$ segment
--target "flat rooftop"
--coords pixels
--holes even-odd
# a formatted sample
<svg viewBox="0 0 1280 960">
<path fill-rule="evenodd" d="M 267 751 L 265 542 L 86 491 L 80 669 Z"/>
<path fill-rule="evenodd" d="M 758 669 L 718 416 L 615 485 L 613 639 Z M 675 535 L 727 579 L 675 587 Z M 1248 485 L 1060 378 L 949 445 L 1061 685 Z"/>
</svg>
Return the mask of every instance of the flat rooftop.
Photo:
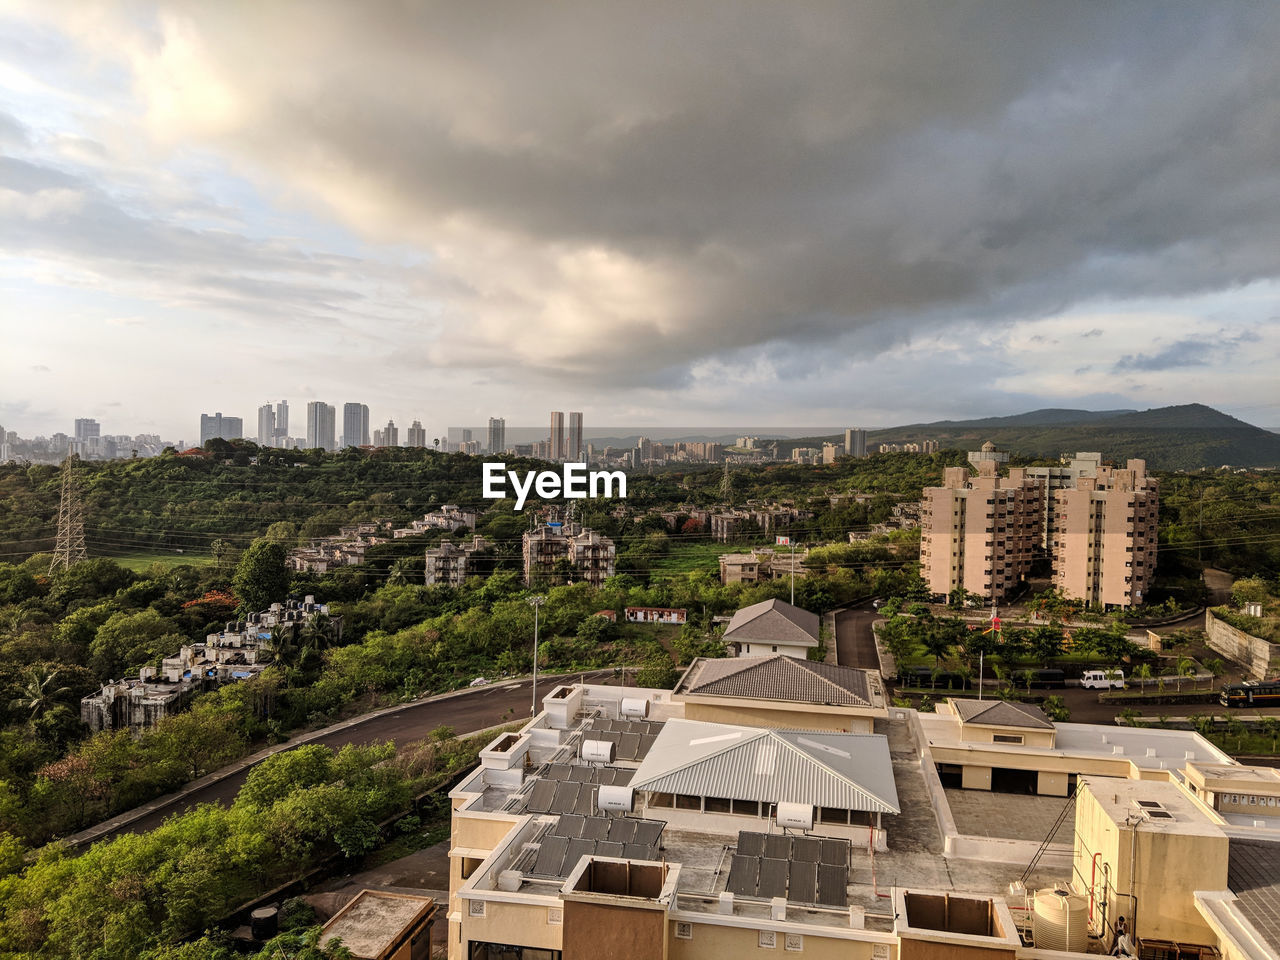
<svg viewBox="0 0 1280 960">
<path fill-rule="evenodd" d="M 434 905 L 434 900 L 429 897 L 369 890 L 364 890 L 326 924 L 321 932 L 321 944 L 338 937 L 356 958 L 380 958 L 402 935 L 406 928 L 416 923 L 427 915 Z"/>
</svg>

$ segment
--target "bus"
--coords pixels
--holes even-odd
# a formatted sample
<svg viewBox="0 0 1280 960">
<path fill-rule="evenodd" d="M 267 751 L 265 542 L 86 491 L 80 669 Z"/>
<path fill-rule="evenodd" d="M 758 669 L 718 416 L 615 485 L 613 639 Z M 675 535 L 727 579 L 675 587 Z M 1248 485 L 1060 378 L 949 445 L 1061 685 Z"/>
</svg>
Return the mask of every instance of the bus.
<svg viewBox="0 0 1280 960">
<path fill-rule="evenodd" d="M 1267 707 L 1280 706 L 1280 678 L 1272 678 L 1261 681 L 1251 681 L 1224 685 L 1220 694 L 1220 704 L 1229 707 Z"/>
</svg>

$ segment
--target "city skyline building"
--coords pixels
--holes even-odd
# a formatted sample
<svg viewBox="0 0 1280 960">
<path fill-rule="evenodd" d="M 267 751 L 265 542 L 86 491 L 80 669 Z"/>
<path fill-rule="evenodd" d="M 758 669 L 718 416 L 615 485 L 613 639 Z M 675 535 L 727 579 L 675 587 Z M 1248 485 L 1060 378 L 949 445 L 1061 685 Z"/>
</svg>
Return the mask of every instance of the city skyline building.
<svg viewBox="0 0 1280 960">
<path fill-rule="evenodd" d="M 74 422 L 74 440 L 81 441 L 99 438 L 101 435 L 101 428 L 99 423 L 96 419 L 90 418 L 77 418 Z"/>
<path fill-rule="evenodd" d="M 336 448 L 335 435 L 336 410 L 334 406 L 320 401 L 313 401 L 307 403 L 307 438 L 306 442 L 308 449 L 320 449 L 331 451 Z"/>
<path fill-rule="evenodd" d="M 565 459 L 566 442 L 564 413 L 560 411 L 552 411 L 551 415 L 549 445 L 549 460 L 561 460 Z"/>
<path fill-rule="evenodd" d="M 374 431 L 373 442 L 373 446 L 384 447 L 382 446 L 391 447 L 398 446 L 398 429 L 391 418 L 389 419 L 385 427 Z"/>
<path fill-rule="evenodd" d="M 861 458 L 866 457 L 866 430 L 861 428 L 848 428 L 845 431 L 844 450 L 845 455 Z"/>
<path fill-rule="evenodd" d="M 407 431 L 406 446 L 413 448 L 421 448 L 426 446 L 426 431 L 420 421 L 415 419 Z"/>
<path fill-rule="evenodd" d="M 343 446 L 368 446 L 370 442 L 370 432 L 369 409 L 366 404 L 350 402 L 343 405 Z"/>
<path fill-rule="evenodd" d="M 270 402 L 259 407 L 257 413 L 257 441 L 259 445 L 265 447 L 274 446 L 277 433 L 275 408 Z"/>
<path fill-rule="evenodd" d="M 283 448 L 289 446 L 289 410 L 287 400 L 281 400 L 275 406 L 275 439 L 274 446 Z"/>
<path fill-rule="evenodd" d="M 490 417 L 488 424 L 488 453 L 500 453 L 506 451 L 505 426 L 505 418 L 496 418 Z"/>
<path fill-rule="evenodd" d="M 216 438 L 230 440 L 243 438 L 243 419 L 239 417 L 224 416 L 220 411 L 212 415 L 202 414 L 200 420 L 200 445 L 203 446 L 208 440 Z"/>
<path fill-rule="evenodd" d="M 569 424 L 568 445 L 566 453 L 566 459 L 575 462 L 581 461 L 583 452 L 583 412 L 569 412 Z"/>
</svg>

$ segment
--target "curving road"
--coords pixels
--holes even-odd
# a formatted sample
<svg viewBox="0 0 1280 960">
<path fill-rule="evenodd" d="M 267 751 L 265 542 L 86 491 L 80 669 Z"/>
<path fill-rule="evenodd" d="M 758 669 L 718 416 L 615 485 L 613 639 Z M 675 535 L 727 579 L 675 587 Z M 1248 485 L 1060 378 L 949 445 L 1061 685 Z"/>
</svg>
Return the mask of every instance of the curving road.
<svg viewBox="0 0 1280 960">
<path fill-rule="evenodd" d="M 448 725 L 460 736 L 510 721 L 518 721 L 529 716 L 532 692 L 530 679 L 473 689 L 426 699 L 394 711 L 355 719 L 292 741 L 285 749 L 316 743 L 338 749 L 348 744 L 363 745 L 375 742 L 407 742 L 425 738 L 433 729 Z M 67 838 L 70 845 L 79 846 L 127 833 L 141 833 L 159 826 L 165 819 L 204 803 L 230 804 L 252 769 L 265 756 L 257 754 L 203 779 L 212 781 L 160 799 Z M 614 682 L 612 669 L 562 675 L 569 680 L 584 677 L 592 683 L 606 684 Z M 548 694 L 561 677 L 539 677 L 539 696 Z"/>
</svg>

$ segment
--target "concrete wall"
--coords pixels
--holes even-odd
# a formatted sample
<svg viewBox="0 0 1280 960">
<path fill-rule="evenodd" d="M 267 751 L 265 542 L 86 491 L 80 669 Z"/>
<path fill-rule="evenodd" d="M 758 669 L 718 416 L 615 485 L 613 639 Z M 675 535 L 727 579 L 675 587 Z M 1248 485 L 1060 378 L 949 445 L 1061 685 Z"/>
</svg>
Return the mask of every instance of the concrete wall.
<svg viewBox="0 0 1280 960">
<path fill-rule="evenodd" d="M 897 944 L 825 936 L 814 928 L 780 924 L 738 917 L 726 918 L 703 917 L 706 922 L 691 922 L 689 939 L 676 937 L 676 924 L 684 919 L 682 914 L 679 920 L 673 917 L 669 925 L 668 960 L 741 960 L 756 958 L 797 956 L 812 960 L 873 960 L 875 947 L 888 948 L 888 952 L 880 954 L 892 960 L 897 956 Z M 602 958 L 607 956 L 630 957 L 626 952 L 615 954 L 597 953 Z M 716 923 L 716 919 L 731 920 L 739 926 Z M 768 934 L 772 934 L 773 947 L 761 945 L 769 940 Z M 792 938 L 788 951 L 788 935 Z"/>
<path fill-rule="evenodd" d="M 529 946 L 552 950 L 562 950 L 563 923 L 550 923 L 552 911 L 562 911 L 563 907 L 559 901 L 517 903 L 490 900 L 484 903 L 485 917 L 471 916 L 469 900 L 461 902 L 461 940 L 451 922 L 449 950 L 452 960 L 464 960 L 469 954 L 469 941 Z"/>
<path fill-rule="evenodd" d="M 639 909 L 621 905 L 585 902 L 567 899 L 564 903 L 563 960 L 596 960 L 601 957 L 626 957 L 638 960 L 666 960 L 667 921 L 665 909 Z"/>
<path fill-rule="evenodd" d="M 1022 745 L 1049 748 L 1054 746 L 1055 731 L 1015 727 L 995 727 L 978 724 L 962 723 L 960 727 L 960 739 L 965 742 L 993 743 L 995 735 L 1022 736 Z"/>
<path fill-rule="evenodd" d="M 1262 679 L 1280 674 L 1280 645 L 1273 644 L 1244 632 L 1217 618 L 1210 609 L 1205 612 L 1205 629 L 1208 636 L 1208 645 L 1217 652 L 1246 668 L 1253 679 Z"/>
</svg>

